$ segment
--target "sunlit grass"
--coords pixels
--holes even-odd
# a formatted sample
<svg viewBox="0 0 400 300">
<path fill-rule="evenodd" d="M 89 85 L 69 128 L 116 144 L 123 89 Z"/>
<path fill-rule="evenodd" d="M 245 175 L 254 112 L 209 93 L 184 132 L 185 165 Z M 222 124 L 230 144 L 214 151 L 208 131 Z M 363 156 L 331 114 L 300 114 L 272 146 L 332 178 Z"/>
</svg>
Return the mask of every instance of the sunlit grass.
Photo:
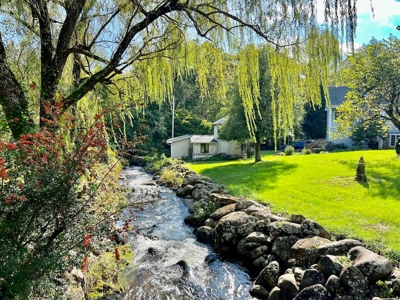
<svg viewBox="0 0 400 300">
<path fill-rule="evenodd" d="M 261 163 L 254 163 L 252 159 L 239 161 L 199 163 L 188 164 L 188 167 L 202 175 L 212 178 L 215 182 L 225 185 L 233 195 L 251 198 L 270 203 L 272 210 L 276 213 L 301 214 L 318 222 L 337 235 L 344 235 L 350 238 L 359 238 L 369 245 L 385 251 L 390 251 L 400 252 L 400 159 L 396 158 L 394 150 L 377 150 L 375 151 L 356 151 L 336 153 L 305 155 L 277 156 L 270 152 L 264 152 Z M 362 183 L 355 181 L 356 166 L 361 155 L 365 159 L 368 182 Z"/>
</svg>

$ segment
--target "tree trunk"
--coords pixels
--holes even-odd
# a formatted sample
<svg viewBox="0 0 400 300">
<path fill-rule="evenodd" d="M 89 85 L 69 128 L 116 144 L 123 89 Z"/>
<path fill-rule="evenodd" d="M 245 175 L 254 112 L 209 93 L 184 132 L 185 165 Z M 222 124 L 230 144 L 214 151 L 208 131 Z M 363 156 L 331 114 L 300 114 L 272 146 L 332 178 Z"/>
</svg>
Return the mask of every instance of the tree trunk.
<svg viewBox="0 0 400 300">
<path fill-rule="evenodd" d="M 255 151 L 255 162 L 257 162 L 261 161 L 261 155 L 260 150 L 261 140 L 260 135 L 257 131 L 255 135 L 256 140 Z"/>
<path fill-rule="evenodd" d="M 5 48 L 0 34 L 0 103 L 2 107 L 9 127 L 14 138 L 17 139 L 22 134 L 34 131 L 35 125 L 28 110 L 28 103 L 23 90 L 7 63 Z"/>
</svg>

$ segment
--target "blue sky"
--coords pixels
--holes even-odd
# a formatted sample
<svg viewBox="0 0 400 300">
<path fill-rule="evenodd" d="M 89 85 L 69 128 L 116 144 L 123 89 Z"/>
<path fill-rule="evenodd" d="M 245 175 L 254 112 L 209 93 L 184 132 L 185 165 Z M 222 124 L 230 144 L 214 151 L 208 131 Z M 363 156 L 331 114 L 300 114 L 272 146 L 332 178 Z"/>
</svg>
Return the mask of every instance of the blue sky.
<svg viewBox="0 0 400 300">
<path fill-rule="evenodd" d="M 370 0 L 357 0 L 357 10 L 358 20 L 355 43 L 358 44 L 368 43 L 372 36 L 379 40 L 388 38 L 391 33 L 400 39 L 400 31 L 396 30 L 396 26 L 400 24 L 400 0 L 372 0 L 372 4 L 374 13 L 371 12 L 371 7 Z"/>
<path fill-rule="evenodd" d="M 386 39 L 392 34 L 400 39 L 400 31 L 396 30 L 396 26 L 400 24 L 400 0 L 358 0 L 357 3 L 357 26 L 355 42 L 355 48 L 363 44 L 368 44 L 372 37 L 374 37 L 379 40 Z M 318 10 L 319 19 L 323 20 L 323 9 Z M 323 7 L 324 0 L 318 0 L 318 8 Z M 373 12 L 371 8 L 371 1 L 372 2 Z"/>
</svg>

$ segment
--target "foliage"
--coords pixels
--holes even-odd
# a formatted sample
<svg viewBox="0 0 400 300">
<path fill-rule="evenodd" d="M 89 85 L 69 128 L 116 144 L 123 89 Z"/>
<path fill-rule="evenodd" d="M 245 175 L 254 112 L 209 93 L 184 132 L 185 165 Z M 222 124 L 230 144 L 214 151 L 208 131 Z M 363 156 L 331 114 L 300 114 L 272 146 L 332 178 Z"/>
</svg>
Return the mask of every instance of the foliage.
<svg viewBox="0 0 400 300">
<path fill-rule="evenodd" d="M 62 274 L 68 266 L 80 266 L 83 258 L 92 248 L 92 241 L 107 233 L 112 227 L 112 215 L 119 213 L 125 201 L 113 170 L 118 166 L 118 160 L 108 157 L 107 137 L 104 124 L 100 122 L 101 116 L 97 115 L 91 127 L 82 130 L 77 134 L 75 143 L 72 149 L 68 149 L 61 134 L 45 128 L 36 133 L 23 134 L 15 143 L 0 142 L 0 175 L 2 180 L 0 190 L 0 244 L 0 264 L 1 292 L 3 296 L 27 298 L 34 287 L 40 287 L 47 277 L 53 277 L 57 274 Z M 71 253 L 72 249 L 79 254 L 76 256 Z M 109 167 L 103 164 L 109 160 Z"/>
<path fill-rule="evenodd" d="M 295 152 L 295 150 L 293 146 L 287 146 L 284 150 L 285 156 L 290 156 L 294 154 Z"/>
<path fill-rule="evenodd" d="M 313 140 L 311 143 L 311 149 L 318 148 L 323 148 L 325 149 L 327 145 L 327 143 L 326 139 L 316 139 L 318 140 Z"/>
<path fill-rule="evenodd" d="M 110 95 L 118 102 L 142 105 L 147 100 L 160 102 L 172 99 L 174 80 L 195 74 L 202 97 L 207 95 L 210 89 L 209 82 L 213 82 L 214 92 L 220 99 L 225 94 L 222 47 L 235 51 L 252 41 L 263 41 L 274 46 L 269 53 L 274 84 L 279 88 L 279 95 L 276 99 L 279 103 L 290 104 L 293 98 L 299 98 L 298 90 L 302 87 L 311 103 L 319 103 L 319 82 L 326 84 L 328 70 L 338 63 L 340 47 L 336 37 L 345 36 L 348 42 L 352 42 L 356 23 L 355 1 L 336 0 L 333 7 L 329 1 L 325 3 L 325 33 L 319 36 L 316 22 L 317 0 L 244 1 L 228 0 L 205 3 L 199 0 L 191 1 L 168 0 L 148 1 L 127 1 L 115 0 L 108 2 L 98 0 L 88 2 L 84 0 L 54 2 L 12 0 L 2 3 L 0 37 L 0 100 L 9 127 L 16 139 L 21 134 L 34 129 L 37 119 L 43 127 L 40 117 L 48 118 L 44 108 L 44 102 L 58 103 L 61 116 L 86 96 L 93 96 L 93 91 Z M 246 108 L 257 102 L 257 70 L 252 68 L 256 58 L 254 51 L 237 66 L 241 81 L 240 88 Z M 305 74 L 306 78 L 301 85 L 289 84 L 301 74 Z M 250 123 L 256 111 L 245 109 Z M 12 119 L 18 118 L 21 124 L 15 128 Z M 285 111 L 282 104 L 282 120 L 286 120 Z M 33 97 L 35 102 L 29 103 L 33 92 L 39 97 Z M 26 79 L 37 78 L 38 83 Z M 296 65 L 301 60 L 308 63 Z M 307 41 L 303 48 L 302 41 Z"/>
<path fill-rule="evenodd" d="M 312 153 L 311 149 L 305 148 L 302 150 L 302 154 L 306 155 L 310 155 Z"/>
<path fill-rule="evenodd" d="M 348 148 L 345 144 L 341 143 L 334 143 L 330 141 L 328 141 L 325 148 L 327 152 L 337 152 L 347 150 Z"/>
<path fill-rule="evenodd" d="M 169 185 L 178 186 L 179 186 L 183 183 L 184 179 L 178 171 L 165 168 L 161 170 L 160 179 L 163 182 Z"/>
<path fill-rule="evenodd" d="M 398 129 L 400 129 L 399 93 L 398 88 L 400 81 L 399 73 L 400 63 L 398 56 L 400 49 L 400 40 L 393 36 L 391 36 L 386 40 L 379 41 L 373 40 L 347 59 L 347 63 L 344 75 L 347 83 L 351 90 L 347 95 L 347 99 L 338 110 L 339 116 L 337 120 L 338 125 L 338 131 L 343 135 L 350 135 L 355 131 L 363 128 L 369 130 L 378 124 L 379 133 L 389 130 L 389 121 Z M 356 126 L 361 123 L 362 125 Z"/>
<path fill-rule="evenodd" d="M 288 157 L 277 156 L 274 152 L 263 152 L 263 162 L 254 165 L 251 160 L 233 161 L 229 162 L 195 163 L 186 165 L 191 169 L 204 176 L 208 176 L 218 184 L 222 184 L 228 189 L 229 193 L 241 197 L 252 197 L 261 201 L 271 203 L 272 211 L 276 213 L 301 214 L 318 222 L 335 235 L 340 235 L 344 237 L 360 239 L 369 246 L 373 246 L 383 254 L 391 253 L 391 257 L 399 259 L 400 247 L 398 242 L 400 238 L 400 233 L 397 229 L 400 225 L 400 211 L 392 209 L 398 205 L 398 199 L 400 195 L 400 179 L 397 172 L 400 167 L 400 160 L 393 154 L 393 150 L 369 150 L 340 153 L 332 153 L 321 155 L 296 155 Z M 364 157 L 368 179 L 368 184 L 360 184 L 354 180 L 354 171 L 361 155 Z"/>
<path fill-rule="evenodd" d="M 123 273 L 131 262 L 133 257 L 133 252 L 130 244 L 126 244 L 116 248 L 112 248 L 109 252 L 105 252 L 99 257 L 94 256 L 88 259 L 87 272 L 85 272 L 85 293 L 88 295 L 89 299 L 96 299 L 106 294 L 117 293 L 126 289 L 127 284 L 124 280 Z M 116 250 L 119 254 L 119 260 L 116 259 Z"/>
<path fill-rule="evenodd" d="M 400 137 L 399 137 L 396 142 L 395 149 L 397 155 L 399 156 L 400 154 Z"/>
<path fill-rule="evenodd" d="M 205 207 L 199 202 L 195 202 L 193 209 L 194 211 L 193 216 L 196 220 L 197 222 L 195 223 L 203 224 L 210 216 L 213 213 L 221 206 L 216 203 L 212 202 L 208 202 L 206 206 Z"/>
<path fill-rule="evenodd" d="M 311 103 L 307 103 L 305 106 L 305 112 L 304 119 L 302 125 L 302 130 L 304 134 L 304 138 L 309 139 L 324 139 L 326 136 L 326 124 L 327 114 L 325 110 L 326 100 L 321 87 L 322 96 L 320 105 L 314 105 Z"/>
<path fill-rule="evenodd" d="M 377 138 L 383 138 L 387 135 L 385 134 L 386 128 L 378 121 L 373 121 L 365 124 L 361 123 L 355 124 L 351 138 L 355 147 L 363 147 L 367 146 L 372 149 L 378 149 L 378 145 Z"/>
</svg>

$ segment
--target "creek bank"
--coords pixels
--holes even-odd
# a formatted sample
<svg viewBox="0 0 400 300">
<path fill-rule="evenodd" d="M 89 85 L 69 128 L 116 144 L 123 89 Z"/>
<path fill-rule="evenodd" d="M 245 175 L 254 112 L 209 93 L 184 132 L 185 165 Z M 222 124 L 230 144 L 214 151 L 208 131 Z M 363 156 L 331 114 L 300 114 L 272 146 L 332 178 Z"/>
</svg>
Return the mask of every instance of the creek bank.
<svg viewBox="0 0 400 300">
<path fill-rule="evenodd" d="M 196 228 L 196 236 L 199 242 L 212 244 L 218 254 L 225 255 L 236 255 L 248 263 L 257 274 L 250 292 L 256 298 L 272 300 L 300 300 L 304 299 L 327 300 L 345 299 L 364 300 L 393 299 L 400 294 L 400 270 L 394 267 L 389 260 L 365 248 L 360 241 L 350 239 L 336 240 L 322 225 L 301 215 L 284 216 L 273 214 L 268 206 L 251 200 L 233 197 L 226 194 L 224 187 L 213 182 L 178 164 L 167 167 L 176 172 L 178 177 L 184 178 L 183 184 L 169 186 L 181 197 L 191 213 L 185 220 L 186 223 Z M 159 176 L 155 176 L 155 180 L 160 184 Z M 209 215 L 208 219 L 201 218 L 205 215 Z"/>
</svg>

